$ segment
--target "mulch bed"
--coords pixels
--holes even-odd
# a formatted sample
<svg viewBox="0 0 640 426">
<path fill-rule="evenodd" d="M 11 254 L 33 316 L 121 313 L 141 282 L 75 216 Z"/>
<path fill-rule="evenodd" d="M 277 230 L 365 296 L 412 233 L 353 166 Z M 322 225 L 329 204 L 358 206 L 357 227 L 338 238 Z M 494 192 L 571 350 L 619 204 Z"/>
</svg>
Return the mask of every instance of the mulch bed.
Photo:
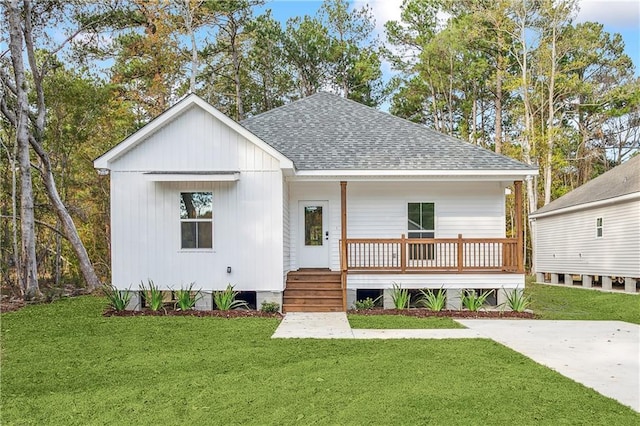
<svg viewBox="0 0 640 426">
<path fill-rule="evenodd" d="M 349 310 L 348 313 L 362 315 L 400 315 L 425 318 L 426 317 L 439 317 L 462 318 L 507 318 L 512 319 L 516 318 L 529 319 L 536 319 L 535 313 L 529 312 L 499 311 L 489 310 L 478 311 L 458 310 L 445 310 L 437 312 L 422 308 L 398 309 L 379 309 L 353 310 Z"/>
<path fill-rule="evenodd" d="M 393 309 L 348 310 L 348 314 L 369 315 L 401 315 L 425 318 L 430 317 L 473 318 L 509 318 L 536 319 L 535 315 L 531 312 L 495 311 L 481 311 L 475 312 L 464 310 L 460 311 L 448 310 L 436 312 L 420 308 L 412 308 L 403 310 Z M 239 318 L 251 317 L 268 318 L 281 318 L 284 316 L 279 313 L 269 313 L 253 310 L 235 310 L 223 311 L 219 310 L 203 311 L 192 310 L 188 311 L 183 311 L 172 309 L 168 309 L 157 311 L 152 311 L 147 309 L 136 311 L 116 311 L 112 309 L 106 309 L 103 313 L 104 317 L 117 316 L 125 317 L 140 316 L 181 316 L 204 317 Z"/>
<path fill-rule="evenodd" d="M 224 311 L 220 310 L 214 310 L 202 311 L 196 310 L 184 311 L 172 309 L 165 309 L 157 311 L 154 311 L 146 309 L 137 311 L 116 311 L 110 308 L 103 311 L 103 316 L 107 317 L 116 316 L 126 317 L 139 316 L 180 316 L 203 317 L 239 318 L 253 317 L 266 318 L 281 318 L 284 316 L 279 313 L 270 313 L 253 310 L 228 310 Z"/>
</svg>

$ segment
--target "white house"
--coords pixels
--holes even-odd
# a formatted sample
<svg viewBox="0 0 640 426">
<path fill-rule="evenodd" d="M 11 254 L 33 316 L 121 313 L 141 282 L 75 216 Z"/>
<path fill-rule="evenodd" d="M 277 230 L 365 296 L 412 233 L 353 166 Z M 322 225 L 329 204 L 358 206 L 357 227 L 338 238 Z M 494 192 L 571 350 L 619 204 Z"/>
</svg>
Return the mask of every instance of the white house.
<svg viewBox="0 0 640 426">
<path fill-rule="evenodd" d="M 521 181 L 538 171 L 520 162 L 332 94 L 319 93 L 237 123 L 195 95 L 188 96 L 95 161 L 95 167 L 111 175 L 111 219 L 112 283 L 119 289 L 137 289 L 138 283 L 151 279 L 163 289 L 175 289 L 192 284 L 206 295 L 199 307 L 211 308 L 210 292 L 234 285 L 236 290 L 256 293 L 257 305 L 266 299 L 284 303 L 284 310 L 344 310 L 364 289 L 389 290 L 394 282 L 405 288 L 446 288 L 450 307 L 458 304 L 459 289 L 511 289 L 524 287 L 521 218 L 518 222 L 517 238 L 506 238 L 505 190 L 513 184 L 518 205 L 522 198 Z"/>
<path fill-rule="evenodd" d="M 552 283 L 573 284 L 574 275 L 580 275 L 583 287 L 591 287 L 597 283 L 604 290 L 612 290 L 612 282 L 624 283 L 625 292 L 636 292 L 640 281 L 640 156 L 636 156 L 548 204 L 530 215 L 530 219 L 535 221 L 534 248 L 534 265 L 538 282 L 545 282 L 545 277 Z"/>
</svg>

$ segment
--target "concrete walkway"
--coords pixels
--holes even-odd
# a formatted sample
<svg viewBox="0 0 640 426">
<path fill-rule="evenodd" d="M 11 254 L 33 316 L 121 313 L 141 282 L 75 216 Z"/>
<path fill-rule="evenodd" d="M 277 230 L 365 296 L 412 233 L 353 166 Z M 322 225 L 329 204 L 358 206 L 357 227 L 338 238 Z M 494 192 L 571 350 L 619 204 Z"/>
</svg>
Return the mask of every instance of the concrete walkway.
<svg viewBox="0 0 640 426">
<path fill-rule="evenodd" d="M 532 320 L 470 320 L 458 320 L 462 324 L 554 370 L 563 375 L 640 412 L 640 326 L 620 321 L 554 321 Z"/>
<path fill-rule="evenodd" d="M 502 344 L 567 377 L 640 412 L 640 326 L 620 321 L 554 321 L 532 320 L 457 320 L 468 329 L 409 329 L 395 330 L 351 329 L 345 312 L 333 313 L 288 313 L 271 338 L 362 339 L 440 339 L 463 338 L 489 338 Z"/>
</svg>

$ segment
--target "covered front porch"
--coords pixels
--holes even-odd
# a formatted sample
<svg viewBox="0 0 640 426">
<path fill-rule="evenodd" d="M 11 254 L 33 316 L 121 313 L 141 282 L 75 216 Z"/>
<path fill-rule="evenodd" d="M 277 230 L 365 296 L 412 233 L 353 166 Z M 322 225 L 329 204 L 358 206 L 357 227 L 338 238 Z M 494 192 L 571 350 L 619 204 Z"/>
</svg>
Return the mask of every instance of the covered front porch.
<svg viewBox="0 0 640 426">
<path fill-rule="evenodd" d="M 351 182 L 343 181 L 312 183 L 308 186 L 298 182 L 291 192 L 291 228 L 297 230 L 292 241 L 292 271 L 301 271 L 309 267 L 327 267 L 327 272 L 339 273 L 342 296 L 341 305 L 330 310 L 348 310 L 358 289 L 389 289 L 393 282 L 401 282 L 408 288 L 508 288 L 523 287 L 524 277 L 522 227 L 522 211 L 518 208 L 515 213 L 515 237 L 506 237 L 504 203 L 506 182 L 475 183 L 439 182 L 403 184 L 406 194 L 398 189 L 398 182 L 366 183 L 355 181 L 353 194 L 349 193 Z M 425 222 L 415 225 L 410 210 L 419 204 L 431 208 L 430 212 L 424 213 Z M 522 206 L 522 181 L 514 181 L 514 205 Z M 318 289 L 309 292 L 309 304 L 317 307 Z M 327 265 L 304 264 L 305 259 L 321 260 L 327 257 Z M 291 280 L 287 279 L 283 308 L 287 311 L 287 293 Z M 301 200 L 305 198 L 327 201 L 306 203 Z M 296 290 L 297 304 L 305 304 Z M 451 235 L 453 228 L 466 232 Z M 428 203 L 417 203 L 413 200 L 432 200 Z M 315 254 L 310 256 L 301 254 L 305 250 Z M 325 218 L 318 218 L 318 212 L 324 212 Z M 340 190 L 338 199 L 335 189 L 338 185 Z M 403 230 L 394 235 L 394 230 Z M 371 229 L 369 238 L 367 228 Z"/>
</svg>

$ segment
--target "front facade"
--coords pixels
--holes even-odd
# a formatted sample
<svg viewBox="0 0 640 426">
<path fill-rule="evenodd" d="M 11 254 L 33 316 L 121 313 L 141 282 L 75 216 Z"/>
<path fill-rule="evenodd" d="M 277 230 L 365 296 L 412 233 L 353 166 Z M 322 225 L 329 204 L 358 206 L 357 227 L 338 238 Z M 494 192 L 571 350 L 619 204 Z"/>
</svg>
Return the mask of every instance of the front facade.
<svg viewBox="0 0 640 426">
<path fill-rule="evenodd" d="M 579 284 L 585 287 L 597 287 L 607 291 L 617 287 L 627 292 L 636 292 L 640 281 L 640 156 L 637 156 L 538 210 L 529 217 L 535 222 L 534 245 L 534 263 L 538 282 L 563 283 L 567 285 Z"/>
<path fill-rule="evenodd" d="M 305 298 L 287 300 L 287 287 L 294 294 L 292 279 L 300 271 L 333 272 L 339 284 L 341 309 L 351 306 L 361 290 L 387 290 L 396 282 L 405 288 L 490 289 L 524 288 L 520 239 L 505 237 L 505 189 L 515 184 L 516 196 L 521 197 L 521 179 L 537 172 L 517 162 L 445 136 L 431 157 L 429 143 L 418 149 L 407 145 L 420 143 L 422 127 L 332 95 L 321 93 L 236 124 L 195 95 L 191 95 L 95 161 L 95 167 L 111 173 L 112 281 L 117 288 L 134 291 L 149 280 L 166 291 L 193 285 L 207 295 L 232 283 L 237 291 L 256 292 L 256 304 L 273 300 L 292 310 L 323 309 Z M 399 140 L 357 129 L 359 121 L 367 128 L 376 127 L 366 120 L 385 121 Z M 340 134 L 339 117 L 344 117 L 348 135 Z M 205 296 L 202 308 L 212 307 Z M 310 285 L 324 279 L 316 276 Z M 427 137 L 442 137 L 432 132 Z"/>
</svg>

